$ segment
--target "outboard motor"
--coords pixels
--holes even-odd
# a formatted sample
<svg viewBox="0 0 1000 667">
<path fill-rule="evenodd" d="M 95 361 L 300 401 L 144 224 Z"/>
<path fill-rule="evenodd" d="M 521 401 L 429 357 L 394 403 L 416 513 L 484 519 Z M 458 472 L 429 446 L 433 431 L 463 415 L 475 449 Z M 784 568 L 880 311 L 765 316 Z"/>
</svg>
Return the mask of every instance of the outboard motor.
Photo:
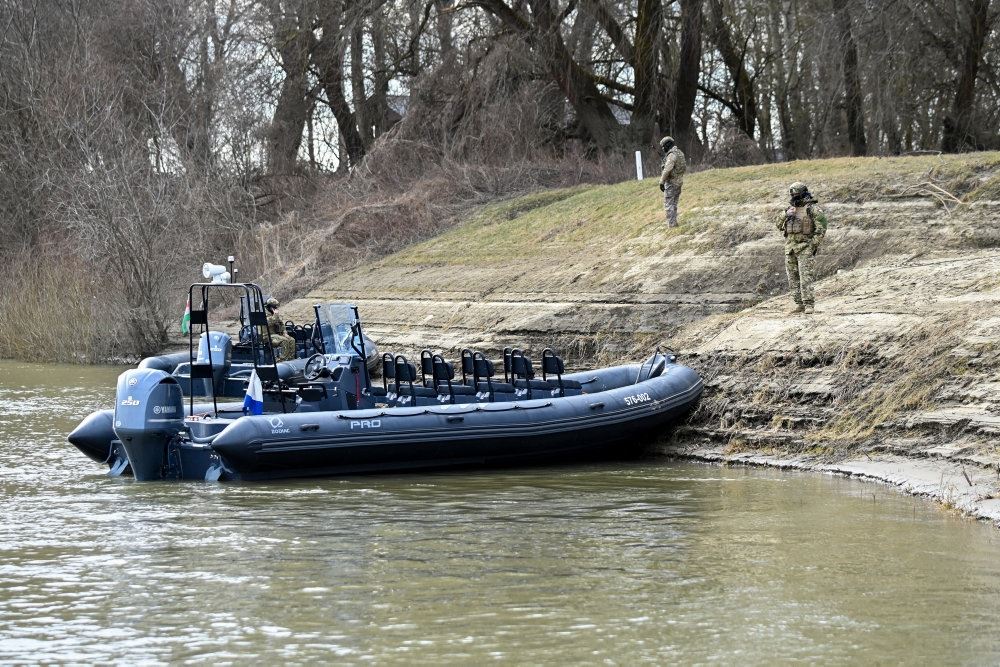
<svg viewBox="0 0 1000 667">
<path fill-rule="evenodd" d="M 211 353 L 212 374 L 217 392 L 222 391 L 225 378 L 231 367 L 233 345 L 230 337 L 227 333 L 219 331 L 211 331 L 201 334 L 196 362 L 200 364 L 209 364 L 209 349 Z M 192 395 L 212 396 L 212 384 L 208 379 L 192 380 Z"/>
<path fill-rule="evenodd" d="M 119 376 L 117 387 L 114 421 L 114 431 L 124 448 L 135 479 L 139 481 L 162 479 L 169 460 L 169 443 L 184 427 L 184 415 L 183 396 L 177 380 L 163 371 L 154 369 L 130 369 Z"/>
</svg>

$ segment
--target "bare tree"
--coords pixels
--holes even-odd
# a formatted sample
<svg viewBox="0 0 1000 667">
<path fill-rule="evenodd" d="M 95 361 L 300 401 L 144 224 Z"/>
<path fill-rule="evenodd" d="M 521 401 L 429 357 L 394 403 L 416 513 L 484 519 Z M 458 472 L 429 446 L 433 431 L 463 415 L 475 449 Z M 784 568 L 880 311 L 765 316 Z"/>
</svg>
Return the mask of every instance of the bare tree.
<svg viewBox="0 0 1000 667">
<path fill-rule="evenodd" d="M 281 0 L 269 0 L 267 10 L 274 37 L 275 46 L 280 58 L 280 63 L 284 76 L 268 132 L 268 169 L 273 174 L 288 174 L 294 171 L 305 128 L 310 116 L 311 109 L 309 73 L 310 56 L 315 44 L 310 3 L 306 0 L 288 0 L 283 7 Z"/>
</svg>

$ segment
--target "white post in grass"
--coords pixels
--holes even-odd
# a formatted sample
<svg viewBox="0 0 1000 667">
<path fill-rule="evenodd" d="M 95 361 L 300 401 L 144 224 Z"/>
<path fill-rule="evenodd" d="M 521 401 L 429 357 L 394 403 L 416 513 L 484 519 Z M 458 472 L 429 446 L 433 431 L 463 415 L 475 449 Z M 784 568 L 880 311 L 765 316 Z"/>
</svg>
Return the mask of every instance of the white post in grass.
<svg viewBox="0 0 1000 667">
<path fill-rule="evenodd" d="M 642 158 L 641 151 L 637 150 L 635 153 L 635 160 L 636 166 L 637 180 L 641 181 L 644 177 L 643 172 Z"/>
</svg>

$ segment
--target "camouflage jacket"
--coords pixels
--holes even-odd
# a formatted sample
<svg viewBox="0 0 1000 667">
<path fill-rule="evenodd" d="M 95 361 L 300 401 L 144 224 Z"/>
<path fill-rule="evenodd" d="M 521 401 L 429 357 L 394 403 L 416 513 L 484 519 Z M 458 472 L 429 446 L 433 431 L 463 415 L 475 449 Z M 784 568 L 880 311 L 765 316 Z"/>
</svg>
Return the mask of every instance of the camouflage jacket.
<svg viewBox="0 0 1000 667">
<path fill-rule="evenodd" d="M 686 159 L 684 154 L 678 147 L 674 146 L 666 153 L 661 162 L 661 169 L 660 184 L 670 184 L 680 186 L 683 182 L 683 176 L 686 171 Z"/>
<path fill-rule="evenodd" d="M 286 332 L 284 321 L 278 313 L 273 313 L 267 316 L 268 328 L 272 335 L 284 335 Z"/>
<path fill-rule="evenodd" d="M 828 220 L 822 209 L 815 203 L 797 207 L 793 206 L 786 209 L 776 220 L 776 228 L 783 233 L 786 239 L 786 243 L 814 243 L 818 244 L 824 237 L 828 227 Z"/>
</svg>

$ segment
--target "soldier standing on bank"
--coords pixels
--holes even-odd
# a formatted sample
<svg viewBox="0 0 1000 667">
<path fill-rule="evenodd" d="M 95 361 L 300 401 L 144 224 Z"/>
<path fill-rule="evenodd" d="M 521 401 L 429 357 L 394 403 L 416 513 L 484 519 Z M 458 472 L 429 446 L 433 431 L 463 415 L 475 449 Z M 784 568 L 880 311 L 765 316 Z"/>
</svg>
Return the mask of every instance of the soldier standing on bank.
<svg viewBox="0 0 1000 667">
<path fill-rule="evenodd" d="M 686 161 L 684 153 L 676 146 L 672 137 L 667 136 L 660 140 L 660 147 L 664 155 L 661 165 L 661 173 L 659 186 L 664 195 L 664 207 L 668 228 L 677 227 L 677 207 L 683 182 L 683 176 L 686 171 Z"/>
<path fill-rule="evenodd" d="M 789 314 L 800 313 L 813 314 L 815 302 L 813 288 L 815 256 L 825 236 L 828 226 L 827 217 L 817 205 L 817 201 L 809 192 L 805 183 L 797 182 L 790 186 L 790 205 L 780 217 L 776 225 L 785 237 L 785 263 L 788 282 L 796 307 Z"/>
</svg>

